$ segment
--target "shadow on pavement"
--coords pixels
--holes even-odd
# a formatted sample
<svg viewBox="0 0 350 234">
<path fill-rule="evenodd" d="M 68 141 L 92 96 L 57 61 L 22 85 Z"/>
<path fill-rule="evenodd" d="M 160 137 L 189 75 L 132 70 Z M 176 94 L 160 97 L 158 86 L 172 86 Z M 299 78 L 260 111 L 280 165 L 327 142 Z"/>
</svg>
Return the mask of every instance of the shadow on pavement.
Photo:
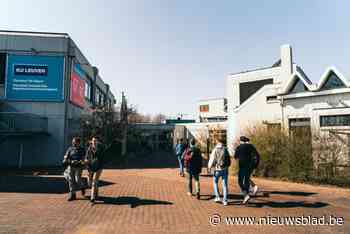
<svg viewBox="0 0 350 234">
<path fill-rule="evenodd" d="M 268 201 L 259 202 L 255 201 L 250 201 L 246 206 L 250 207 L 261 208 L 267 207 L 276 208 L 300 208 L 321 208 L 325 207 L 329 205 L 328 203 L 318 202 L 313 202 L 311 203 L 303 201 L 288 201 L 284 202 Z"/>
<path fill-rule="evenodd" d="M 205 200 L 206 201 L 211 200 L 215 198 L 215 196 L 211 194 L 209 195 L 203 195 L 205 194 L 202 195 L 201 193 L 200 200 Z"/>
<path fill-rule="evenodd" d="M 243 195 L 239 194 L 229 194 L 228 197 L 228 199 L 237 200 L 241 200 L 243 199 Z M 210 194 L 208 195 L 201 195 L 201 199 L 199 200 L 204 200 L 209 201 L 207 200 L 212 200 L 216 197 L 214 195 Z M 270 195 L 263 193 L 260 194 L 258 194 L 254 196 L 252 196 L 252 198 L 267 197 Z"/>
<path fill-rule="evenodd" d="M 0 192 L 15 193 L 28 193 L 61 194 L 68 192 L 68 186 L 66 181 L 63 176 L 38 176 L 20 175 L 15 176 L 0 176 Z M 99 186 L 106 186 L 114 184 L 114 183 L 103 180 L 99 182 Z M 87 183 L 87 177 L 83 177 L 83 182 L 86 187 Z"/>
<path fill-rule="evenodd" d="M 262 208 L 266 207 L 277 208 L 295 208 L 299 207 L 306 208 L 321 208 L 325 207 L 329 205 L 328 203 L 320 202 L 311 202 L 313 203 L 302 201 L 287 201 L 283 202 L 275 201 L 265 201 L 260 198 L 263 198 L 270 197 L 270 194 L 285 194 L 290 195 L 301 196 L 302 192 L 289 192 L 291 193 L 283 192 L 269 192 L 263 191 L 265 192 L 260 192 L 256 195 L 255 196 L 251 196 L 251 199 L 248 204 L 243 206 L 249 207 Z M 243 195 L 239 194 L 229 194 L 228 197 L 229 201 L 229 205 L 241 205 L 241 203 L 243 199 Z M 207 201 L 212 200 L 216 197 L 215 196 L 211 194 L 207 195 L 201 195 L 201 200 Z M 305 193 L 308 194 L 303 196 L 306 196 L 312 195 L 315 193 Z"/>
<path fill-rule="evenodd" d="M 128 197 L 130 196 L 122 197 L 111 197 L 99 196 L 98 201 L 97 199 L 96 204 L 103 204 L 122 205 L 128 205 L 131 207 L 129 208 L 134 208 L 138 206 L 151 205 L 170 205 L 174 204 L 172 202 L 156 200 L 148 199 L 141 199 L 137 197 Z"/>
<path fill-rule="evenodd" d="M 300 196 L 309 196 L 317 194 L 318 193 L 310 192 L 294 191 L 263 191 L 264 193 L 273 194 L 283 195 Z"/>
</svg>

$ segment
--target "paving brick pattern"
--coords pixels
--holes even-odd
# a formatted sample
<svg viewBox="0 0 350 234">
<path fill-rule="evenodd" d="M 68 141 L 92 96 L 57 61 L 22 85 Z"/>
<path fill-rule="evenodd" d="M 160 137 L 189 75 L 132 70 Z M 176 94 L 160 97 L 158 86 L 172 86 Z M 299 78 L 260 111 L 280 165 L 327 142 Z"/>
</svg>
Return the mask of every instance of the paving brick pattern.
<svg viewBox="0 0 350 234">
<path fill-rule="evenodd" d="M 60 188 L 53 188 L 42 181 L 53 176 L 43 176 L 38 182 L 31 185 L 40 188 L 39 192 L 32 190 L 28 192 L 20 191 L 18 186 L 11 186 L 11 181 L 19 182 L 10 176 L 1 176 L 0 189 L 0 233 L 145 233 L 278 233 L 350 233 L 350 190 L 259 179 L 255 179 L 262 189 L 256 198 L 247 206 L 238 205 L 241 199 L 235 177 L 230 178 L 230 205 L 225 207 L 220 204 L 214 203 L 211 196 L 213 191 L 211 177 L 201 176 L 202 201 L 186 195 L 187 182 L 185 178 L 179 177 L 177 169 L 153 169 L 105 170 L 102 175 L 103 185 L 100 189 L 101 199 L 93 206 L 78 194 L 78 200 L 71 202 L 66 201 L 67 194 Z M 209 217 L 214 214 L 220 214 L 222 218 L 229 216 L 253 217 L 274 216 L 314 216 L 331 215 L 345 218 L 343 226 L 314 226 L 232 225 L 221 223 L 216 226 L 209 225 Z M 54 176 L 56 179 L 51 181 L 59 180 L 61 176 Z M 48 190 L 44 193 L 45 189 L 41 186 L 47 186 Z"/>
</svg>

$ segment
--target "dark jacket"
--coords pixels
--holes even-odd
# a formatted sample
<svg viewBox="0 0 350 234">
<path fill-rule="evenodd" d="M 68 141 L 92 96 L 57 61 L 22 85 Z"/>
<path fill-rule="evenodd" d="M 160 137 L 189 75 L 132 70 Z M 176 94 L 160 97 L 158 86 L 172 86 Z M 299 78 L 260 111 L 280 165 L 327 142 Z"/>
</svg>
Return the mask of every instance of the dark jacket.
<svg viewBox="0 0 350 234">
<path fill-rule="evenodd" d="M 202 159 L 201 152 L 199 148 L 195 146 L 191 146 L 186 149 L 184 157 L 185 161 L 185 166 L 188 172 L 189 172 L 192 174 L 200 174 L 202 169 Z"/>
<path fill-rule="evenodd" d="M 242 168 L 254 169 L 258 167 L 260 160 L 260 156 L 256 149 L 252 144 L 248 143 L 245 143 L 241 144 L 236 148 L 234 157 L 239 160 L 239 167 Z"/>
<path fill-rule="evenodd" d="M 76 166 L 83 166 L 82 161 L 84 160 L 85 154 L 85 150 L 84 148 L 80 146 L 78 147 L 74 146 L 70 146 L 67 150 L 65 155 L 68 158 L 64 159 L 63 164 L 67 166 L 67 165 Z"/>
<path fill-rule="evenodd" d="M 88 169 L 94 172 L 95 172 L 103 168 L 104 162 L 104 156 L 105 148 L 103 144 L 99 143 L 98 143 L 96 147 L 96 150 L 90 145 L 86 153 L 86 161 L 87 159 L 89 161 L 88 165 Z"/>
</svg>

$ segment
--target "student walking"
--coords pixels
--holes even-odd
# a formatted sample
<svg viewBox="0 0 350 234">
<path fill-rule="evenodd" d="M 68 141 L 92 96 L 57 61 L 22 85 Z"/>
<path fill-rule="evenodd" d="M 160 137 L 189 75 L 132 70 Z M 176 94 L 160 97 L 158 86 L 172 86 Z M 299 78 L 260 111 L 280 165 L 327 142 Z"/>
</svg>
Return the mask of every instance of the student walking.
<svg viewBox="0 0 350 234">
<path fill-rule="evenodd" d="M 228 205 L 228 181 L 229 167 L 231 163 L 231 161 L 229 153 L 227 149 L 224 145 L 223 139 L 219 137 L 216 141 L 216 145 L 211 154 L 209 160 L 208 167 L 209 169 L 214 168 L 214 182 L 215 202 L 221 202 L 220 193 L 219 194 L 218 183 L 220 178 L 222 178 L 223 196 L 223 201 L 222 201 L 224 206 Z"/>
<path fill-rule="evenodd" d="M 68 183 L 69 187 L 68 201 L 71 201 L 76 199 L 76 191 L 80 189 L 82 193 L 83 196 L 85 196 L 85 188 L 83 187 L 82 178 L 81 179 L 83 169 L 84 167 L 84 162 L 85 150 L 80 144 L 81 142 L 79 137 L 74 137 L 72 140 L 72 146 L 69 147 L 64 156 L 63 163 L 63 164 L 66 168 L 64 172 L 64 176 Z"/>
<path fill-rule="evenodd" d="M 101 143 L 100 143 L 97 137 L 93 137 L 92 139 L 89 147 L 86 154 L 86 160 L 85 162 L 87 165 L 89 177 L 88 175 L 88 182 L 90 187 L 91 185 L 91 196 L 90 200 L 93 204 L 94 203 L 98 196 L 98 185 L 100 177 L 102 173 L 103 168 L 102 170 L 103 165 L 105 146 Z"/>
<path fill-rule="evenodd" d="M 175 149 L 175 153 L 177 157 L 179 165 L 180 176 L 184 177 L 184 157 L 183 159 L 185 149 L 186 147 L 184 143 L 182 138 L 180 139 L 178 139 Z"/>
<path fill-rule="evenodd" d="M 195 181 L 195 188 L 196 192 L 195 194 L 197 199 L 200 199 L 200 185 L 199 176 L 201 172 L 202 168 L 202 158 L 200 149 L 196 146 L 196 144 L 195 139 L 191 139 L 190 146 L 185 150 L 184 163 L 186 170 L 188 173 L 188 195 L 193 195 L 192 190 L 193 192 L 192 183 L 192 179 L 196 180 Z"/>
<path fill-rule="evenodd" d="M 253 145 L 249 143 L 249 138 L 245 137 L 246 136 L 241 136 L 240 139 L 240 145 L 236 148 L 234 157 L 239 161 L 238 183 L 243 193 L 244 197 L 242 204 L 246 204 L 249 200 L 250 198 L 249 191 L 251 183 L 250 177 L 252 172 L 258 165 L 260 160 L 260 156 L 256 149 Z M 257 186 L 255 184 L 256 188 L 255 194 L 257 190 Z"/>
</svg>

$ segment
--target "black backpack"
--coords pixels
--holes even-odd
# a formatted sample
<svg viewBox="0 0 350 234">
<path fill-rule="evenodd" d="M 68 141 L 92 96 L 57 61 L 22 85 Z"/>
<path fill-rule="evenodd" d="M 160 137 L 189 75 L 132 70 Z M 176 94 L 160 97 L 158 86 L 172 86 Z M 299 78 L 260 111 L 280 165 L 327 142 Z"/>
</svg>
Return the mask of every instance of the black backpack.
<svg viewBox="0 0 350 234">
<path fill-rule="evenodd" d="M 231 159 L 228 151 L 225 147 L 224 152 L 224 158 L 223 167 L 230 167 L 231 163 Z"/>
</svg>

